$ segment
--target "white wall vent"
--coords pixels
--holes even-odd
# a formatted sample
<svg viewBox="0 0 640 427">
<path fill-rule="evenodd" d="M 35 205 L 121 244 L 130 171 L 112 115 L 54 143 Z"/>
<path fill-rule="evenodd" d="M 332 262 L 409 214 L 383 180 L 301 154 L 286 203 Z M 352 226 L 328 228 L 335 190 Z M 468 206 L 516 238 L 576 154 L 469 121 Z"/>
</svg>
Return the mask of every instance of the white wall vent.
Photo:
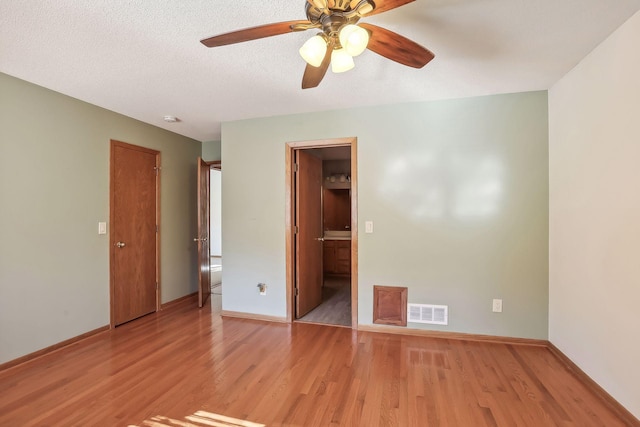
<svg viewBox="0 0 640 427">
<path fill-rule="evenodd" d="M 442 305 L 414 304 L 409 303 L 408 306 L 408 322 L 419 323 L 423 323 L 444 325 L 448 325 L 448 306 Z"/>
</svg>

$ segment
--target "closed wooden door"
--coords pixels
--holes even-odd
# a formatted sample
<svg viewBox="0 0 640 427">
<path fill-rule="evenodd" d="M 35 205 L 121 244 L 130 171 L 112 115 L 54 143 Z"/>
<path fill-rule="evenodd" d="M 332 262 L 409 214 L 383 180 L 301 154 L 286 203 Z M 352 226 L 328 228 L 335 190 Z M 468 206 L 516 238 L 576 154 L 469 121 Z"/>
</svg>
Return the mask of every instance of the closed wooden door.
<svg viewBox="0 0 640 427">
<path fill-rule="evenodd" d="M 323 251 L 322 238 L 323 234 L 321 193 L 322 189 L 322 160 L 303 150 L 296 150 L 296 161 L 298 168 L 296 175 L 296 224 L 298 228 L 296 239 L 296 317 L 300 318 L 315 308 L 322 302 L 323 269 L 322 260 Z"/>
<path fill-rule="evenodd" d="M 111 271 L 111 324 L 115 326 L 156 311 L 159 303 L 157 242 L 158 238 L 157 207 L 159 180 L 158 176 L 160 152 L 116 141 L 111 141 L 111 247 L 110 251 Z"/>
<path fill-rule="evenodd" d="M 210 187 L 210 166 L 199 157 L 198 164 L 197 182 L 198 180 L 197 212 L 198 234 L 194 241 L 197 242 L 198 250 L 199 288 L 198 293 L 199 307 L 203 307 L 208 298 L 211 293 L 210 276 L 210 203 L 209 199 Z"/>
</svg>

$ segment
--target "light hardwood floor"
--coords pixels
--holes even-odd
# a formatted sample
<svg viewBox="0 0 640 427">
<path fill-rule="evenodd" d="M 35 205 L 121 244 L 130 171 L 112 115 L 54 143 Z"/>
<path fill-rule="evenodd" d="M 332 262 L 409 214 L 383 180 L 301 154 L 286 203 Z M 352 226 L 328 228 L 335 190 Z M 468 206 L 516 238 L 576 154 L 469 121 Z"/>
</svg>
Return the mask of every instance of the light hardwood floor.
<svg viewBox="0 0 640 427">
<path fill-rule="evenodd" d="M 237 426 L 367 426 L 621 426 L 625 425 L 545 347 L 487 343 L 360 332 L 345 328 L 300 323 L 283 324 L 219 317 L 219 296 L 214 296 L 212 306 L 199 310 L 191 299 L 161 313 L 148 316 L 0 373 L 0 426 Z"/>
</svg>

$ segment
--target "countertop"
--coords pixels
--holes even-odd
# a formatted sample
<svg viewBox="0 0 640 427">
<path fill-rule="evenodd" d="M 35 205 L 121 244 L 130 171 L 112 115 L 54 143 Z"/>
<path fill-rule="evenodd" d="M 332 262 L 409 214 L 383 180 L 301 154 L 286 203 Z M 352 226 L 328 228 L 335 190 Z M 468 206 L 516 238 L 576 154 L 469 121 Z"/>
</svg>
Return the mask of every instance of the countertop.
<svg viewBox="0 0 640 427">
<path fill-rule="evenodd" d="M 326 230 L 323 235 L 324 240 L 337 240 L 350 241 L 351 239 L 351 232 L 350 230 L 342 231 Z"/>
</svg>

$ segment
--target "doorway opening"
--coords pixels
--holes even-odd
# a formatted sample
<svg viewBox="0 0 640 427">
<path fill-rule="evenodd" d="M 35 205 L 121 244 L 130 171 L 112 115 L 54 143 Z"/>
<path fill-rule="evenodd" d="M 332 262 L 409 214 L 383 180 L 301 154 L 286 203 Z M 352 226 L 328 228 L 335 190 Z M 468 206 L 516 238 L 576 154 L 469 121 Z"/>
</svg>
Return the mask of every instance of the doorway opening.
<svg viewBox="0 0 640 427">
<path fill-rule="evenodd" d="M 356 137 L 327 140 L 295 142 L 288 143 L 286 149 L 287 180 L 286 185 L 287 210 L 286 214 L 287 304 L 287 320 L 344 326 L 357 329 L 357 186 Z"/>
<path fill-rule="evenodd" d="M 222 233 L 221 212 L 221 179 L 222 169 L 220 161 L 210 162 L 210 178 L 209 182 L 210 188 L 209 196 L 210 208 L 209 212 L 210 220 L 210 282 L 212 298 L 217 298 L 214 302 L 216 305 L 222 294 L 222 248 L 221 237 Z"/>
<path fill-rule="evenodd" d="M 222 258 L 221 241 L 221 161 L 205 161 L 199 157 L 198 164 L 197 183 L 198 187 L 197 208 L 197 220 L 198 226 L 197 235 L 193 240 L 197 242 L 198 258 L 198 304 L 200 308 L 211 305 L 214 310 L 220 311 L 221 307 Z M 212 296 L 211 303 L 207 303 L 209 296 Z"/>
</svg>

